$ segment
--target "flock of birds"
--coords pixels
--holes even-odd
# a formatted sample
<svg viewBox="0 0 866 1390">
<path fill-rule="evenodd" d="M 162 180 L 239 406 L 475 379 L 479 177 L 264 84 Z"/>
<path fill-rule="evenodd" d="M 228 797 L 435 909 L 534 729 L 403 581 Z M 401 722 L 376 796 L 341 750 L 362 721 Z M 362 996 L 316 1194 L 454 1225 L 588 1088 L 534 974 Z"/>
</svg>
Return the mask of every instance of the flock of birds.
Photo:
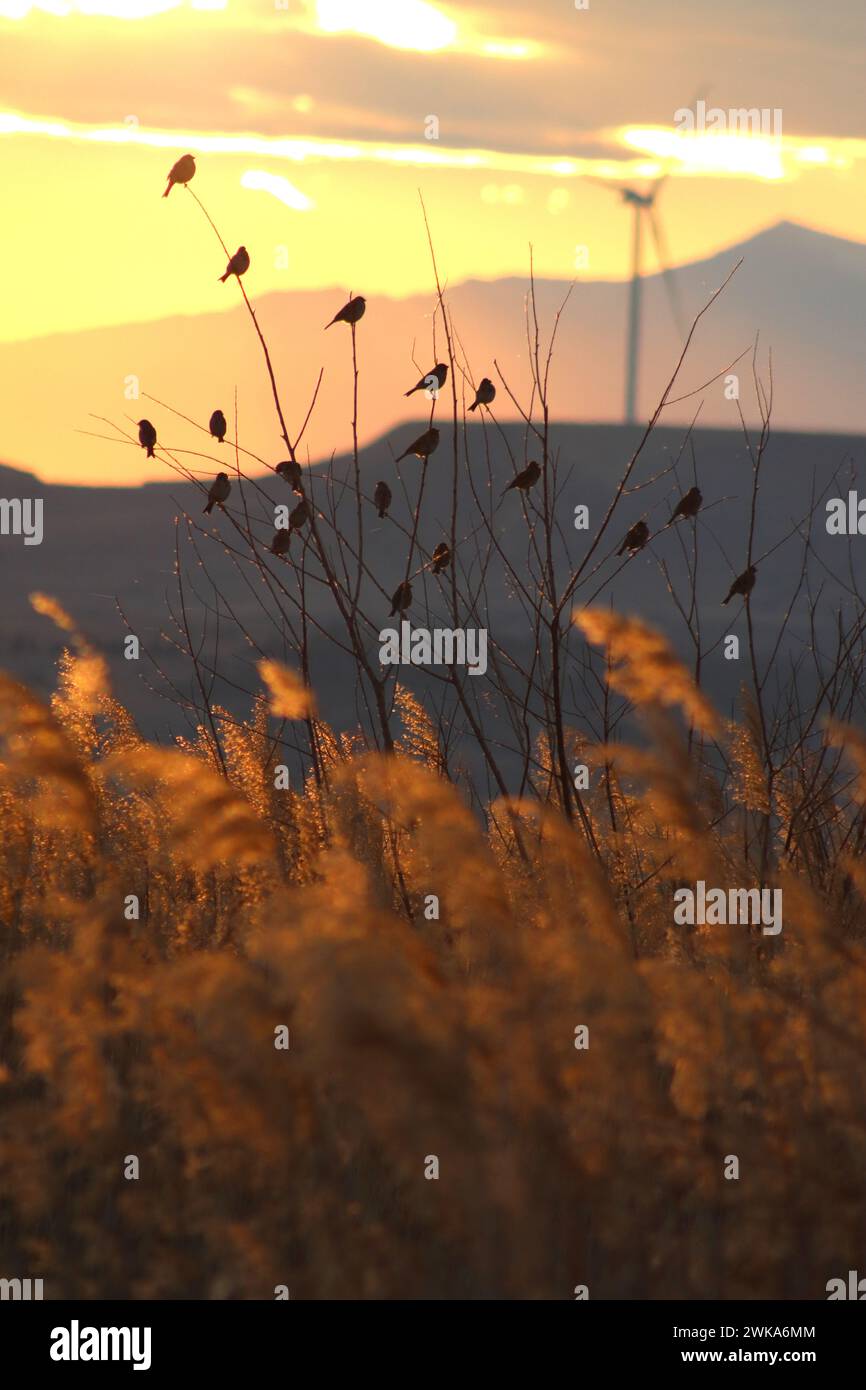
<svg viewBox="0 0 866 1390">
<path fill-rule="evenodd" d="M 300 499 L 289 515 L 288 526 L 277 529 L 270 547 L 271 553 L 281 557 L 289 551 L 292 535 L 310 520 L 310 508 L 303 489 L 301 466 L 292 459 L 276 465 L 275 473 L 286 480 Z M 407 447 L 395 462 L 414 456 L 426 464 L 439 445 L 441 432 L 432 425 Z M 641 551 L 652 537 L 645 519 L 640 519 L 627 532 L 616 555 L 632 557 Z M 434 398 L 447 382 L 448 364 L 438 363 L 404 394 L 408 397 L 421 390 L 428 390 Z M 339 323 L 355 326 L 367 310 L 364 296 L 352 296 L 325 326 L 326 330 Z M 526 495 L 541 477 L 542 470 L 537 461 L 531 462 L 517 473 L 501 494 L 500 502 L 512 489 Z M 680 499 L 667 525 L 696 517 L 703 500 L 700 490 L 694 485 Z M 194 156 L 188 153 L 176 161 L 169 174 L 163 198 L 169 195 L 173 186 L 188 184 L 196 172 Z M 209 515 L 217 505 L 223 509 L 231 491 L 231 483 L 227 473 L 219 472 L 210 487 L 204 512 Z M 756 566 L 751 564 L 732 583 L 723 605 L 736 596 L 748 598 L 756 582 Z M 241 245 L 231 258 L 219 279 L 223 284 L 233 275 L 239 278 L 250 268 L 248 249 Z M 496 386 L 486 377 L 479 384 L 469 412 L 492 405 L 496 395 Z M 393 596 L 390 616 L 404 613 L 412 603 L 411 585 L 407 579 L 399 585 Z M 138 422 L 140 444 L 150 458 L 155 456 L 157 432 L 151 421 L 143 419 Z M 392 499 L 391 488 L 381 479 L 375 486 L 373 500 L 380 519 L 386 518 Z M 428 566 L 438 576 L 451 561 L 450 547 L 442 541 L 434 549 Z M 228 428 L 224 413 L 217 408 L 210 417 L 209 432 L 221 445 Z"/>
</svg>

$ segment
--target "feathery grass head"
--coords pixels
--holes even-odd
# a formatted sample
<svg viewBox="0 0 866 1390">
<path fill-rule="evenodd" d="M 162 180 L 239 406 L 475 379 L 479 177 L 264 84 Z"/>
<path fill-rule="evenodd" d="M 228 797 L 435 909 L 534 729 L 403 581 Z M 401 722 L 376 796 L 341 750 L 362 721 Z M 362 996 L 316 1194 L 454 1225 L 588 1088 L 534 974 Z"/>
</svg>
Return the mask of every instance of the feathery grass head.
<svg viewBox="0 0 866 1390">
<path fill-rule="evenodd" d="M 275 716 L 295 720 L 314 716 L 316 707 L 314 694 L 297 673 L 276 660 L 264 659 L 258 663 L 259 673 L 270 694 L 270 710 Z"/>
<path fill-rule="evenodd" d="M 717 715 L 690 675 L 673 653 L 665 638 L 637 618 L 623 616 L 603 608 L 590 608 L 573 614 L 573 621 L 589 641 L 607 648 L 611 665 L 607 681 L 639 706 L 679 706 L 687 718 L 696 728 L 708 734 L 716 733 L 720 725 Z"/>
</svg>

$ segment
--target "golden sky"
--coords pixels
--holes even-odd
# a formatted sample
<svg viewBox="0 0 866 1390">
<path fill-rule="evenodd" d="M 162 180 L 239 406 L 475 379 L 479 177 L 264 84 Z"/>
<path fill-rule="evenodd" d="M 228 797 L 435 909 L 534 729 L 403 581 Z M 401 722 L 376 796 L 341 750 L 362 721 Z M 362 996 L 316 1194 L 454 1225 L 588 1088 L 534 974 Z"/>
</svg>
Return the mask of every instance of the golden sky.
<svg viewBox="0 0 866 1390">
<path fill-rule="evenodd" d="M 232 248 L 243 242 L 252 256 L 247 292 L 320 288 L 399 296 L 430 290 L 431 275 L 418 197 L 421 188 L 431 218 L 441 268 L 450 283 L 525 273 L 532 242 L 537 274 L 552 277 L 622 278 L 628 271 L 630 220 L 614 185 L 669 174 L 660 203 L 673 264 L 700 258 L 783 218 L 860 241 L 866 224 L 866 119 L 864 115 L 862 0 L 840 0 L 818 12 L 810 0 L 732 0 L 732 4 L 590 0 L 583 9 L 567 0 L 440 3 L 411 0 L 0 0 L 0 157 L 4 195 L 4 275 L 0 284 L 0 341 L 10 343 L 47 334 L 220 310 L 236 302 L 236 287 L 220 285 L 220 248 L 184 189 L 162 199 L 167 170 L 180 154 L 193 151 L 199 163 L 194 186 Z M 687 135 L 675 129 L 675 112 L 700 97 L 723 109 L 745 107 L 781 111 L 782 137 Z M 649 247 L 645 269 L 657 269 Z"/>
</svg>

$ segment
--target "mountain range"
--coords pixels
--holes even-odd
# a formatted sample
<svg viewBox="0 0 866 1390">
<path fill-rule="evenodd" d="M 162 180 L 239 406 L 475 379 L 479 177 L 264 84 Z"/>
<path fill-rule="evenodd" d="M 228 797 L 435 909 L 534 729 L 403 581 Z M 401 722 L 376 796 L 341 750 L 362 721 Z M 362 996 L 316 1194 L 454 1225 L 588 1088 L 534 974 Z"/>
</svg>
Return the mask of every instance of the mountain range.
<svg viewBox="0 0 866 1390">
<path fill-rule="evenodd" d="M 244 307 L 236 305 L 210 314 L 51 336 L 0 346 L 0 380 L 3 384 L 0 455 L 54 483 L 73 478 L 119 485 L 139 477 L 146 460 L 136 444 L 90 438 L 86 431 L 114 437 L 115 430 L 94 417 L 105 417 L 135 435 L 131 422 L 147 415 L 167 446 L 191 453 L 177 456 L 204 475 L 214 471 L 210 440 L 148 395 L 204 425 L 216 405 L 223 409 L 233 430 L 236 400 L 241 444 L 271 464 L 284 456 L 259 343 Z M 688 317 L 694 315 L 740 260 L 732 281 L 701 322 L 674 396 L 685 397 L 666 411 L 665 423 L 689 420 L 701 402 L 701 424 L 737 427 L 737 406 L 725 389 L 726 370 L 739 355 L 740 402 L 747 418 L 755 418 L 751 352 L 758 341 L 757 364 L 766 381 L 772 353 L 774 425 L 787 430 L 856 433 L 866 430 L 862 369 L 866 336 L 866 244 L 845 241 L 796 225 L 782 222 L 715 256 L 675 269 L 679 295 Z M 352 362 L 348 328 L 322 329 L 348 294 L 346 288 L 255 296 L 252 272 L 247 285 L 270 348 L 291 434 L 296 438 L 323 368 L 319 397 L 300 449 L 310 461 L 344 451 L 351 441 Z M 551 415 L 563 421 L 603 422 L 621 419 L 627 283 L 581 279 L 574 285 L 561 319 L 550 379 Z M 369 443 L 418 413 L 418 398 L 402 394 L 446 351 L 433 293 L 401 300 L 372 299 L 358 330 L 361 443 Z M 460 356 L 475 383 L 484 375 L 498 381 L 497 419 L 517 419 L 493 358 L 522 406 L 530 394 L 526 327 L 527 278 L 512 278 L 447 287 Z M 661 274 L 646 275 L 639 410 L 647 416 L 673 370 L 681 347 Z M 542 280 L 536 283 L 536 302 L 544 336 L 571 288 L 566 281 Z M 154 462 L 148 476 L 165 477 L 164 466 Z M 715 377 L 700 395 L 689 394 Z"/>
</svg>

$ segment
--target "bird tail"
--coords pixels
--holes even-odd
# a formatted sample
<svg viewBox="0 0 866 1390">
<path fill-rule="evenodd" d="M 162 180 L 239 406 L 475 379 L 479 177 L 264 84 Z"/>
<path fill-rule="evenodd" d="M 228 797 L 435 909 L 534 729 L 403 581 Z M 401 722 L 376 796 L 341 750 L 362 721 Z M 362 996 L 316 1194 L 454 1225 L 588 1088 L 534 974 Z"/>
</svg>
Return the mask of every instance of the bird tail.
<svg viewBox="0 0 866 1390">
<path fill-rule="evenodd" d="M 334 318 L 329 324 L 325 325 L 325 331 L 336 323 L 336 318 Z"/>
<path fill-rule="evenodd" d="M 218 278 L 221 283 L 225 283 L 229 276 L 230 272 L 227 270 L 223 275 Z"/>
<path fill-rule="evenodd" d="M 731 595 L 729 594 L 727 598 L 722 601 L 722 606 L 726 606 L 730 600 Z"/>
<path fill-rule="evenodd" d="M 152 445 L 149 444 L 147 448 L 147 457 L 151 458 L 155 457 L 154 449 Z"/>
<path fill-rule="evenodd" d="M 204 509 L 204 513 L 209 515 L 212 511 L 214 504 L 215 503 L 210 499 Z"/>
<path fill-rule="evenodd" d="M 404 393 L 405 397 L 409 397 L 410 396 L 422 388 L 420 385 L 416 385 L 416 387 L 412 388 L 408 391 Z"/>
<path fill-rule="evenodd" d="M 379 519 L 384 519 L 386 514 L 385 509 L 380 507 L 378 513 Z"/>
<path fill-rule="evenodd" d="M 173 185 L 173 180 L 169 179 L 167 187 L 162 197 L 167 197 L 169 194 Z"/>
<path fill-rule="evenodd" d="M 472 412 L 476 410 L 478 406 L 479 402 L 475 402 L 469 407 L 469 411 Z"/>
</svg>

